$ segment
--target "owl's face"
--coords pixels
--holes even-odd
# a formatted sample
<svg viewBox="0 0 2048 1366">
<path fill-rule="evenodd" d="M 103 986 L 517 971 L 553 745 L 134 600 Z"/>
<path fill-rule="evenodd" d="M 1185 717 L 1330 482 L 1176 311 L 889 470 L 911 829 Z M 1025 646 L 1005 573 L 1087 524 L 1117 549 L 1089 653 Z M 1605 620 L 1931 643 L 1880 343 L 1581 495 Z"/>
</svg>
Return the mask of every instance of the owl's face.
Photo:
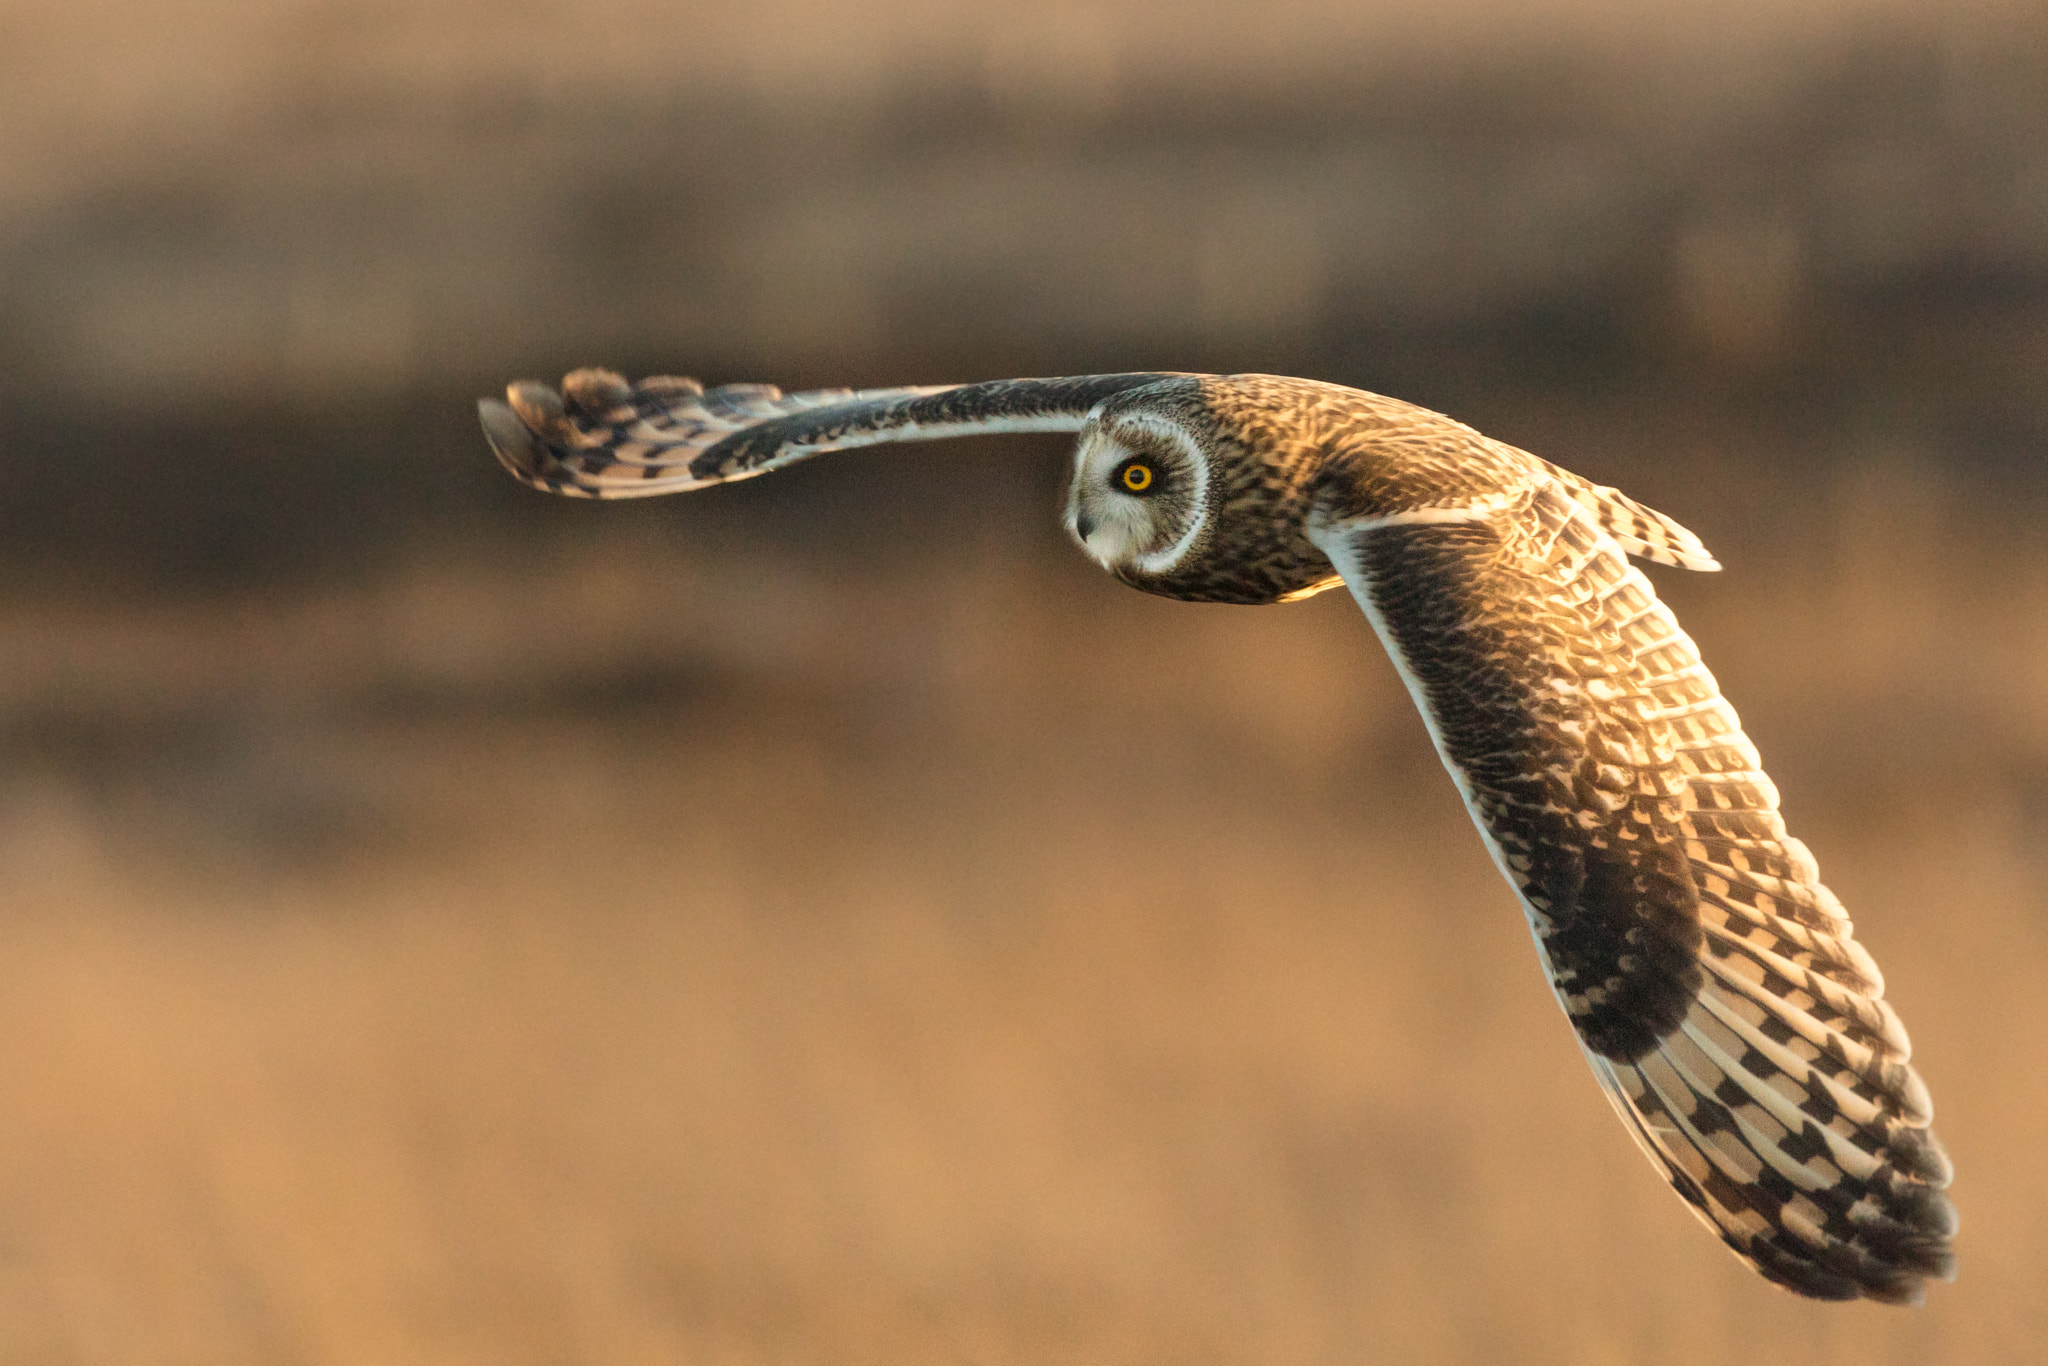
<svg viewBox="0 0 2048 1366">
<path fill-rule="evenodd" d="M 1304 596 L 1338 582 L 1330 563 L 1304 536 L 1305 488 L 1318 457 L 1313 448 L 1274 449 L 1217 408 L 1233 396 L 1225 383 L 1179 379 L 1147 387 L 1109 402 L 1081 431 L 1065 517 L 1065 526 L 1087 555 L 1120 580 L 1145 591 L 1186 600 L 1264 604 Z"/>
<path fill-rule="evenodd" d="M 1064 522 L 1085 553 L 1112 573 L 1132 581 L 1167 575 L 1188 558 L 1206 526 L 1210 489 L 1209 458 L 1185 428 L 1162 414 L 1141 411 L 1104 415 L 1081 432 Z"/>
</svg>

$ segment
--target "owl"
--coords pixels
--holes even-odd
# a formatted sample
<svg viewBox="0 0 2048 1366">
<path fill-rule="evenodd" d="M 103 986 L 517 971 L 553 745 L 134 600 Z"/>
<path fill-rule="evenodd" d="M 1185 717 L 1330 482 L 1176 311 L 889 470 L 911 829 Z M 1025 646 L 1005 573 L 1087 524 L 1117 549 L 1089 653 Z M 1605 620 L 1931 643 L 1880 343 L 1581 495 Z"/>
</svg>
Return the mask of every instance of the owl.
<svg viewBox="0 0 2048 1366">
<path fill-rule="evenodd" d="M 1771 779 L 1695 648 L 1631 557 L 1700 571 L 1719 568 L 1696 536 L 1663 514 L 1448 418 L 1400 401 L 1328 383 L 1274 376 L 1137 373 L 906 388 L 801 392 L 658 377 L 633 385 L 604 370 L 571 373 L 560 392 L 526 381 L 479 408 L 490 446 L 515 477 L 550 492 L 603 499 L 663 494 L 750 478 L 819 453 L 881 443 L 1009 432 L 1077 432 L 1064 527 L 1087 556 L 1130 587 L 1182 600 L 1269 605 L 1344 585 L 1388 650 L 1488 851 L 1523 906 L 1541 964 L 1599 1084 L 1643 1152 L 1706 1225 L 1764 1277 L 1807 1297 L 1919 1303 L 1927 1279 L 1953 1279 L 1951 1164 L 1930 1128 L 1931 1104 L 1879 971 L 1805 845 L 1786 832 Z"/>
</svg>

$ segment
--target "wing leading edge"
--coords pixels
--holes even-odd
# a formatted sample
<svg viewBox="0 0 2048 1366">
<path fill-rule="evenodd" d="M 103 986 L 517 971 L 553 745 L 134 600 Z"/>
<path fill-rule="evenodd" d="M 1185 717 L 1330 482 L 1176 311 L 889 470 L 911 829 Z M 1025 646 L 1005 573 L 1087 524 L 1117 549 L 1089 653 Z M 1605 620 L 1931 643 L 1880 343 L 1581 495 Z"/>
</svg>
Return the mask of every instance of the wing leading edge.
<svg viewBox="0 0 2048 1366">
<path fill-rule="evenodd" d="M 609 499 L 667 494 L 752 477 L 816 454 L 882 443 L 1002 433 L 1079 430 L 1095 405 L 1118 393 L 1169 377 L 1155 373 L 1005 380 L 962 385 L 785 393 L 771 385 L 740 384 L 707 389 L 693 379 L 656 376 L 634 386 L 613 372 L 586 368 L 566 376 L 561 392 L 531 380 L 509 385 L 506 402 L 480 400 L 479 417 L 495 454 L 514 476 L 534 487 L 567 495 Z"/>
</svg>

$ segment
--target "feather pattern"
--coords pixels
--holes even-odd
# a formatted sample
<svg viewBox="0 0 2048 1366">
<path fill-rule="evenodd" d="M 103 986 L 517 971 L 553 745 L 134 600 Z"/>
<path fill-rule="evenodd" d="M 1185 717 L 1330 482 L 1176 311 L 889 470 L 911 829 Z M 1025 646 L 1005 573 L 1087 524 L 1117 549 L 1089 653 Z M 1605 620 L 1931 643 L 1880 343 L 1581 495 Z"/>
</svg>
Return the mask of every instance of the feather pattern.
<svg viewBox="0 0 2048 1366">
<path fill-rule="evenodd" d="M 1695 534 L 1664 514 L 1635 501 L 1616 488 L 1596 484 L 1540 458 L 1518 451 L 1523 457 L 1548 473 L 1556 486 L 1587 510 L 1623 551 L 1660 564 L 1700 571 L 1714 571 L 1722 567 Z"/>
<path fill-rule="evenodd" d="M 998 432 L 1075 431 L 1103 398 L 1167 377 L 1150 373 L 862 390 L 830 389 L 786 394 L 771 384 L 738 384 L 706 389 L 695 379 L 665 376 L 630 384 L 613 371 L 586 368 L 567 375 L 560 392 L 535 381 L 520 381 L 508 386 L 507 402 L 479 401 L 479 416 L 500 463 L 523 482 L 556 493 L 604 499 L 665 495 L 756 476 L 815 454 L 887 442 L 925 440 Z"/>
<path fill-rule="evenodd" d="M 1651 587 L 1609 528 L 1616 506 L 1542 470 L 1524 491 L 1463 521 L 1401 522 L 1384 516 L 1335 522 L 1312 534 L 1328 551 L 1394 655 L 1495 859 L 1522 899 L 1553 987 L 1603 1088 L 1635 1140 L 1699 1216 L 1765 1276 L 1810 1296 L 1918 1302 L 1925 1280 L 1953 1278 L 1950 1164 L 1928 1127 L 1932 1108 L 1877 969 L 1803 844 L 1785 833 L 1775 789 L 1696 649 Z M 1696 540 L 1681 541 L 1627 504 L 1631 542 L 1662 534 L 1675 556 L 1705 557 Z"/>
</svg>

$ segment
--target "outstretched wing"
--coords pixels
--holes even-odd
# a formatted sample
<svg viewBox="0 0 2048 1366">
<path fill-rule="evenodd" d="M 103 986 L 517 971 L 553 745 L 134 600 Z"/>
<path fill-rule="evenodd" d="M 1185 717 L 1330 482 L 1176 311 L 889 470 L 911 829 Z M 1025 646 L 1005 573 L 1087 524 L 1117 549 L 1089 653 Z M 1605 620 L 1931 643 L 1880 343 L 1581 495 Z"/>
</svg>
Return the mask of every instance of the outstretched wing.
<svg viewBox="0 0 2048 1366">
<path fill-rule="evenodd" d="M 1073 431 L 1082 427 L 1090 410 L 1107 397 L 1167 377 L 1150 373 L 994 381 L 968 385 L 785 393 L 771 385 L 739 384 L 705 390 L 695 379 L 656 376 L 633 386 L 613 372 L 587 368 L 566 376 L 561 393 L 531 380 L 509 385 L 506 403 L 480 400 L 479 414 L 489 442 L 505 467 L 526 483 L 552 492 L 597 498 L 623 498 L 679 492 L 758 475 L 815 454 L 873 444 L 1002 432 Z"/>
<path fill-rule="evenodd" d="M 1604 1090 L 1643 1149 L 1720 1238 L 1769 1278 L 1809 1296 L 1917 1302 L 1925 1279 L 1953 1277 L 1950 1164 L 1928 1127 L 1932 1107 L 1876 968 L 1804 846 L 1785 832 L 1770 779 L 1692 644 L 1591 506 L 1544 470 L 1524 489 L 1475 505 L 1329 523 L 1313 531 L 1391 651 L 1495 859 L 1524 902 L 1548 975 Z"/>
</svg>

